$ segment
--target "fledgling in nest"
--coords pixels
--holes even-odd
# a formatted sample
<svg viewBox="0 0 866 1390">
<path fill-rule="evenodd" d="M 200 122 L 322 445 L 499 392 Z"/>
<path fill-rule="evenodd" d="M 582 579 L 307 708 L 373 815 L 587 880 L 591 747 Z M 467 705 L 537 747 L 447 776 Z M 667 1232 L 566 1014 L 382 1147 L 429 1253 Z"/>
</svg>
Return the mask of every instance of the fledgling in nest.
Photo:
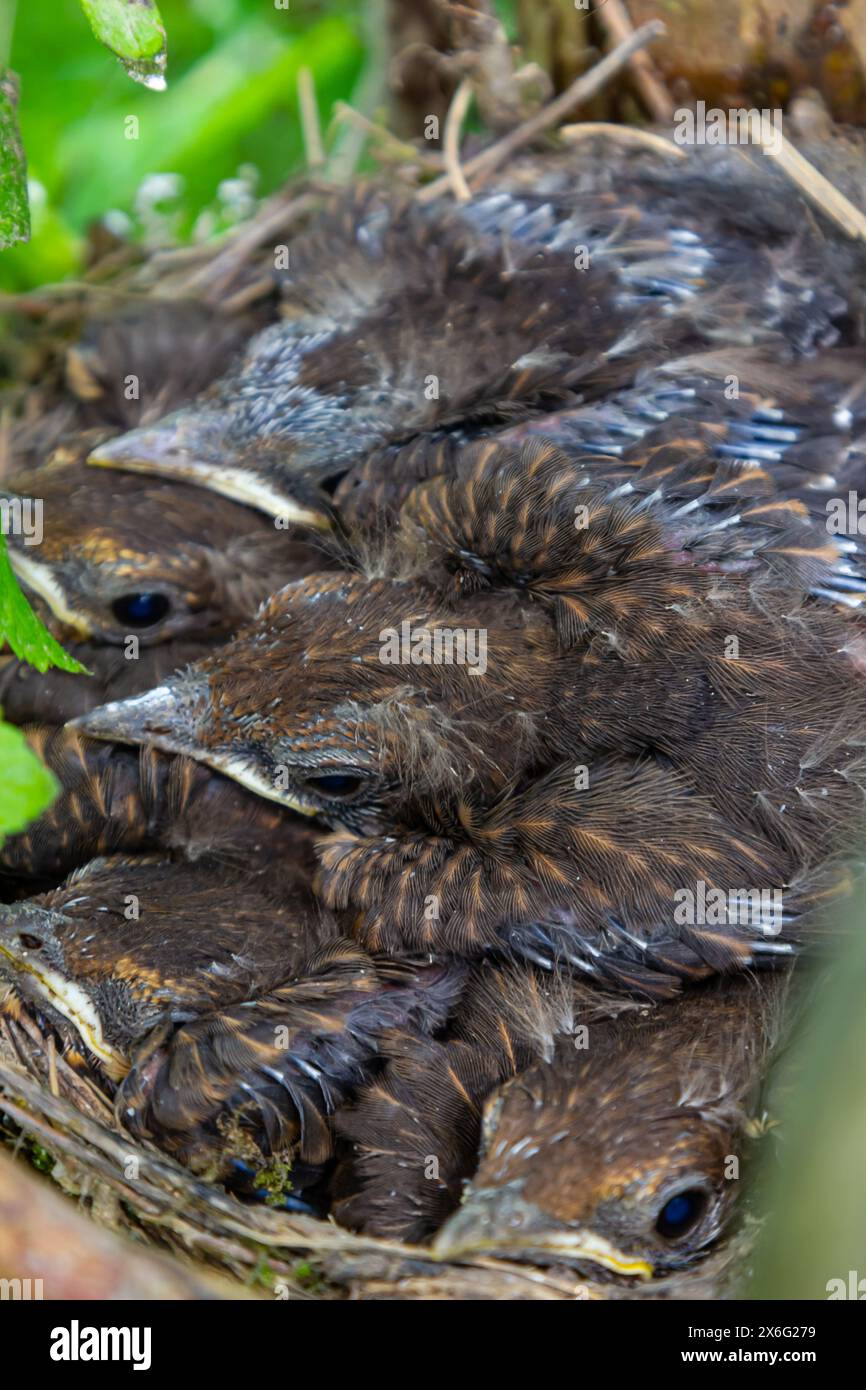
<svg viewBox="0 0 866 1390">
<path fill-rule="evenodd" d="M 328 905 L 358 911 L 360 938 L 375 949 L 479 954 L 505 943 L 542 961 L 563 957 L 590 976 L 655 996 L 709 974 L 774 962 L 808 930 L 807 909 L 829 889 L 824 874 L 861 812 L 866 704 L 859 627 L 826 602 L 843 559 L 834 537 L 810 524 L 795 499 L 766 494 L 761 478 L 722 476 L 698 437 L 640 451 L 648 476 L 683 478 L 651 489 L 596 484 L 592 459 L 535 441 L 520 449 L 491 442 L 468 447 L 450 477 L 420 485 L 401 511 L 399 534 L 372 574 L 316 575 L 283 589 L 231 644 L 157 690 L 78 720 L 85 733 L 184 754 L 207 764 L 263 797 L 326 822 L 336 833 L 322 843 L 319 888 Z M 703 884 L 724 897 L 724 912 L 701 916 L 677 911 L 683 890 L 700 893 Z M 740 909 L 745 890 L 768 894 L 773 918 Z"/>
<path fill-rule="evenodd" d="M 640 1007 L 562 979 L 545 981 L 522 970 L 489 964 L 470 982 L 444 1041 L 385 1040 L 386 1069 L 337 1115 L 337 1129 L 350 1146 L 337 1180 L 336 1217 L 354 1228 L 391 1239 L 432 1240 L 436 1256 L 446 1261 L 489 1255 L 545 1266 L 568 1267 L 611 1284 L 668 1280 L 694 1269 L 730 1242 L 732 1220 L 746 1181 L 750 1139 L 760 1130 L 761 1096 L 769 1061 L 784 1035 L 782 1021 L 788 983 L 784 974 L 712 982 L 655 1007 Z"/>
<path fill-rule="evenodd" d="M 231 1176 L 237 1164 L 262 1168 L 273 1157 L 292 1166 L 294 1191 L 317 1181 L 332 1153 L 330 1113 L 372 1074 L 383 1034 L 406 1028 L 417 1037 L 440 1026 L 461 985 L 460 971 L 375 961 L 357 944 L 341 936 L 336 920 L 316 904 L 304 878 L 306 839 L 301 833 L 295 863 L 283 856 L 278 882 L 202 858 L 195 863 L 117 856 L 93 861 L 56 890 L 0 909 L 0 977 L 13 987 L 6 1010 L 27 1009 L 58 1032 L 66 1050 L 117 1084 L 116 1112 L 124 1127 L 214 1178 Z"/>
<path fill-rule="evenodd" d="M 231 370 L 193 402 L 94 451 L 92 462 L 191 481 L 304 525 L 333 513 L 355 526 L 399 503 L 407 473 L 444 467 L 453 444 L 523 418 L 600 399 L 634 385 L 641 372 L 699 352 L 760 353 L 778 366 L 811 357 L 827 347 L 863 343 L 862 252 L 818 228 L 795 193 L 769 166 L 728 160 L 716 151 L 693 150 L 669 178 L 654 158 L 625 158 L 615 166 L 587 150 L 561 160 L 525 161 L 465 205 L 421 204 L 371 187 L 340 196 L 292 242 L 283 286 L 284 321 L 253 338 Z M 411 444 L 421 438 L 429 446 L 415 457 Z"/>
</svg>

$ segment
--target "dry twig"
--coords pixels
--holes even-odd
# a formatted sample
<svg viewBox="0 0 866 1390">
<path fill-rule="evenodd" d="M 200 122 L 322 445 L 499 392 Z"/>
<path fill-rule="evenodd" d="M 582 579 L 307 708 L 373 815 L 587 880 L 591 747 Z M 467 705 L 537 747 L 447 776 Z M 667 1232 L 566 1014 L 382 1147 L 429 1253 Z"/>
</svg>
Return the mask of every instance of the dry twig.
<svg viewBox="0 0 866 1390">
<path fill-rule="evenodd" d="M 464 78 L 457 88 L 449 108 L 445 121 L 443 145 L 444 160 L 448 178 L 457 201 L 464 202 L 471 200 L 471 193 L 461 168 L 459 152 L 460 132 L 473 97 L 473 84 L 469 78 Z"/>
<path fill-rule="evenodd" d="M 595 138 L 606 138 L 625 145 L 639 146 L 667 157 L 682 159 L 687 158 L 686 152 L 666 137 L 635 127 L 602 122 L 581 122 L 560 127 L 559 134 L 566 143 L 574 144 L 586 139 Z"/>
<path fill-rule="evenodd" d="M 805 196 L 850 237 L 866 242 L 866 216 L 798 151 L 777 127 L 762 118 L 750 121 L 751 139 L 756 139 L 766 156 L 774 161 L 786 176 L 792 180 Z"/>
<path fill-rule="evenodd" d="M 298 71 L 297 82 L 298 100 L 307 165 L 309 169 L 315 171 L 320 169 L 327 163 L 322 136 L 313 74 L 309 68 L 303 67 Z"/>
<path fill-rule="evenodd" d="M 633 53 L 629 61 L 637 87 L 649 113 L 655 121 L 661 124 L 670 124 L 674 115 L 674 104 L 666 87 L 659 76 L 648 54 L 641 50 Z M 623 0 L 596 0 L 594 10 L 611 41 L 619 45 L 635 32 Z"/>
<path fill-rule="evenodd" d="M 561 122 L 573 109 L 589 100 L 628 62 L 632 55 L 666 32 L 661 21 L 650 21 L 639 29 L 586 73 L 582 74 L 567 90 L 497 142 L 463 165 L 463 174 L 477 184 L 512 155 Z M 446 174 L 421 190 L 417 196 L 421 203 L 431 202 L 452 186 L 450 176 Z"/>
<path fill-rule="evenodd" d="M 173 289 L 173 293 L 180 295 L 199 295 L 211 303 L 220 298 L 240 267 L 254 251 L 279 232 L 287 230 L 315 207 L 317 200 L 311 193 L 303 193 L 287 200 L 282 193 L 268 200 L 251 221 L 242 225 L 223 249 Z"/>
</svg>

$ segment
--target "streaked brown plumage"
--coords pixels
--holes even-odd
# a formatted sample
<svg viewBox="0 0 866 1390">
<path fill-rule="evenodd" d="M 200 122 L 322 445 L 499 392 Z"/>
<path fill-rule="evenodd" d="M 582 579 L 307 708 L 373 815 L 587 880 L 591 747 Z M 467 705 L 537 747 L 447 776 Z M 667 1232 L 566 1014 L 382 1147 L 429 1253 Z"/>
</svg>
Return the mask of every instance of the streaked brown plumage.
<svg viewBox="0 0 866 1390">
<path fill-rule="evenodd" d="M 762 962 L 793 950 L 797 916 L 828 888 L 822 873 L 860 814 L 864 769 L 859 749 L 866 717 L 860 629 L 809 595 L 828 586 L 839 555 L 834 539 L 801 524 L 798 506 L 774 499 L 766 520 L 761 495 L 741 497 L 746 551 L 713 505 L 680 504 L 679 487 L 655 487 L 647 497 L 593 485 L 592 462 L 534 442 L 518 450 L 490 443 L 466 449 L 453 476 L 419 486 L 402 509 L 400 534 L 388 553 L 366 557 L 368 574 L 311 577 L 275 596 L 236 641 L 157 692 L 91 714 L 81 724 L 87 732 L 183 753 L 213 766 L 261 795 L 328 822 L 337 833 L 321 847 L 320 889 L 329 905 L 361 911 L 361 939 L 376 949 L 478 953 L 505 942 L 541 961 L 561 956 L 594 977 L 650 994 L 667 994 L 683 981 Z M 701 884 L 735 895 L 747 888 L 784 895 L 776 924 L 730 912 L 705 922 L 676 918 L 677 893 Z M 652 457 L 650 472 L 700 478 L 700 444 L 668 443 Z M 453 646 L 435 655 L 431 632 L 485 635 L 485 670 Z M 404 624 L 423 637 L 419 660 L 398 641 Z"/>
<path fill-rule="evenodd" d="M 749 351 L 723 351 L 696 355 L 641 372 L 635 386 L 594 404 L 528 422 L 504 433 L 503 440 L 517 442 L 539 434 L 568 451 L 593 451 L 586 468 L 593 482 L 636 500 L 649 499 L 660 489 L 682 526 L 684 543 L 701 563 L 758 572 L 765 566 L 773 575 L 787 562 L 780 542 L 784 534 L 825 561 L 810 576 L 802 555 L 802 576 L 814 595 L 841 606 L 861 607 L 866 586 L 866 551 L 857 532 L 830 530 L 829 513 L 866 479 L 866 456 L 862 443 L 866 419 L 866 356 L 862 349 L 839 349 L 785 366 Z"/>
<path fill-rule="evenodd" d="M 119 1098 L 125 1123 L 139 1136 L 152 1138 L 197 1168 L 218 1162 L 226 1134 L 236 1135 L 237 1151 L 263 1159 L 288 1156 L 306 1166 L 322 1166 L 334 1154 L 330 1113 L 376 1069 L 381 1038 L 397 1028 L 418 1036 L 441 1025 L 459 989 L 460 976 L 442 966 L 411 966 L 374 960 L 357 944 L 341 937 L 299 964 L 294 975 L 278 986 L 249 1000 L 151 1035 L 135 1059 Z"/>
<path fill-rule="evenodd" d="M 542 436 L 568 451 L 591 454 L 592 480 L 611 489 L 618 485 L 648 495 L 659 485 L 684 505 L 700 497 L 702 505 L 736 529 L 726 543 L 747 552 L 751 528 L 774 526 L 770 500 L 796 510 L 800 524 L 811 523 L 817 537 L 826 538 L 828 501 L 860 486 L 866 469 L 862 440 L 866 416 L 866 355 L 861 347 L 827 349 L 814 356 L 782 363 L 762 351 L 738 345 L 690 353 L 638 368 L 633 383 L 577 406 L 537 415 L 490 432 L 504 444 Z M 461 447 L 455 436 L 422 436 L 375 450 L 354 467 L 334 495 L 344 526 L 364 528 L 396 511 L 420 481 L 452 473 Z M 857 605 L 863 593 L 864 549 L 857 536 L 840 538 L 832 599 Z M 660 471 L 651 465 L 659 445 L 684 439 L 703 443 L 703 469 L 691 474 L 684 468 Z M 763 500 L 764 508 L 743 521 L 736 510 L 742 499 Z"/>
<path fill-rule="evenodd" d="M 711 1255 L 728 1226 L 742 1185 L 749 1138 L 762 1130 L 761 1089 L 770 1056 L 781 1035 L 786 975 L 713 982 L 656 1007 L 639 1007 L 557 981 L 550 984 L 492 964 L 469 986 L 448 1040 L 405 1046 L 401 1038 L 384 1072 L 338 1115 L 337 1130 L 352 1142 L 343 1177 L 352 1190 L 334 1209 L 338 1218 L 357 1228 L 392 1238 L 435 1238 L 434 1249 L 443 1260 L 489 1253 L 537 1264 L 574 1267 L 594 1278 L 663 1279 Z M 472 1180 L 457 1211 L 463 1184 Z"/>
<path fill-rule="evenodd" d="M 178 853 L 193 861 L 208 856 L 237 868 L 277 873 L 284 859 L 294 864 L 302 841 L 308 846 L 307 875 L 312 872 L 313 833 L 299 820 L 190 760 L 94 742 L 69 729 L 40 726 L 24 730 L 33 751 L 57 778 L 61 791 L 52 805 L 22 833 L 7 838 L 0 849 L 0 872 L 13 880 L 57 880 L 101 855 L 162 850 Z"/>
<path fill-rule="evenodd" d="M 473 971 L 447 1028 L 433 1039 L 396 1031 L 382 1040 L 385 1068 L 336 1118 L 336 1129 L 345 1146 L 332 1186 L 332 1214 L 342 1225 L 387 1239 L 420 1242 L 437 1230 L 459 1203 L 465 1182 L 477 1165 L 484 1100 L 502 1084 L 528 1068 L 539 1054 L 539 1041 L 554 1011 L 552 982 L 528 967 L 489 962 Z"/>
<path fill-rule="evenodd" d="M 69 1046 L 118 1083 L 116 1110 L 126 1127 L 212 1176 L 227 1176 L 235 1159 L 260 1165 L 273 1156 L 293 1165 L 293 1188 L 315 1179 L 332 1152 L 330 1112 L 371 1073 L 382 1033 L 405 1028 L 422 1032 L 440 1025 L 460 986 L 460 973 L 423 964 L 416 968 L 372 960 L 360 946 L 340 936 L 336 920 L 317 906 L 304 879 L 305 839 L 301 836 L 296 863 L 283 856 L 278 878 L 234 870 L 206 858 L 194 864 L 119 857 L 96 860 L 48 894 L 0 909 L 0 976 L 13 985 L 13 1009 L 23 1006 L 44 1015 Z"/>
</svg>

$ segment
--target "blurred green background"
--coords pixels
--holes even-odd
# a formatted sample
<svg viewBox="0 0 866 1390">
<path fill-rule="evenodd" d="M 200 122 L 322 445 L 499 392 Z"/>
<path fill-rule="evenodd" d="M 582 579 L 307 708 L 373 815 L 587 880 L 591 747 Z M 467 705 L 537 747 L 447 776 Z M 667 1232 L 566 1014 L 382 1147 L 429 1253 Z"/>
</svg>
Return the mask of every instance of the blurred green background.
<svg viewBox="0 0 866 1390">
<path fill-rule="evenodd" d="M 305 65 L 313 70 L 324 123 L 336 98 L 351 99 L 364 66 L 371 0 L 290 0 L 290 9 L 277 9 L 273 0 L 159 0 L 168 39 L 168 89 L 160 94 L 131 81 L 113 55 L 96 40 L 77 0 L 0 0 L 0 57 L 19 75 L 20 89 L 19 121 L 29 166 L 33 220 L 32 242 L 0 254 L 0 288 L 23 288 L 74 273 L 80 262 L 81 238 L 90 220 L 108 214 L 110 225 L 163 239 L 200 237 L 221 229 L 249 209 L 249 199 L 275 189 L 303 160 L 303 146 L 297 114 L 297 73 Z M 125 121 L 130 115 L 139 118 L 139 139 L 125 138 Z"/>
<path fill-rule="evenodd" d="M 326 129 L 336 99 L 358 103 L 375 70 L 385 82 L 385 0 L 157 0 L 168 41 L 167 91 L 154 93 L 128 78 L 117 59 L 94 36 L 79 0 L 0 0 L 0 63 L 17 73 L 21 90 L 18 113 L 31 182 L 32 242 L 0 253 L 0 291 L 17 291 L 71 276 L 81 268 L 83 239 L 89 222 L 104 217 L 117 234 L 159 243 L 208 238 L 252 211 L 252 200 L 270 193 L 303 165 L 303 140 L 297 113 L 297 72 L 305 66 L 313 72 L 322 125 Z M 516 0 L 498 0 L 496 8 L 511 37 L 516 29 Z M 138 139 L 126 139 L 127 117 L 139 118 Z"/>
<path fill-rule="evenodd" d="M 385 0 L 285 0 L 223 0 L 158 0 L 168 43 L 167 91 L 151 91 L 130 80 L 115 57 L 95 39 L 78 0 L 0 0 L 0 65 L 9 65 L 20 80 L 19 122 L 28 161 L 33 229 L 31 243 L 0 252 L 0 290 L 19 290 L 74 275 L 81 265 L 83 237 L 90 222 L 101 217 L 119 234 L 160 243 L 206 238 L 251 212 L 253 200 L 272 191 L 304 163 L 303 144 L 297 106 L 297 75 L 304 66 L 313 71 L 323 129 L 337 100 L 357 101 L 373 67 L 383 68 Z M 496 5 L 510 35 L 515 30 L 515 0 L 503 0 Z M 126 138 L 128 116 L 138 118 L 138 139 Z"/>
</svg>

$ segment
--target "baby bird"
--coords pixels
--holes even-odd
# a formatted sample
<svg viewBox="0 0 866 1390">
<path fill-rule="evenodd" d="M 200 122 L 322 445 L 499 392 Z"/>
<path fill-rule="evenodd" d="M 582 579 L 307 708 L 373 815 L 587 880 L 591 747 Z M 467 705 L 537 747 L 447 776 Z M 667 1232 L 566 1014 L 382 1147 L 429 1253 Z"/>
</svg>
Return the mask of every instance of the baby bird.
<svg viewBox="0 0 866 1390">
<path fill-rule="evenodd" d="M 534 400 L 559 402 L 571 399 L 576 383 L 605 368 L 607 353 L 625 327 L 625 311 L 616 305 L 617 277 L 601 266 L 578 273 L 569 250 L 573 230 L 548 209 L 493 198 L 471 219 L 372 191 L 339 199 L 292 247 L 285 321 L 253 338 L 237 367 L 198 400 L 153 426 L 113 439 L 92 453 L 89 461 L 196 482 L 292 522 L 311 525 L 331 514 L 331 496 L 344 474 L 378 446 L 525 413 Z"/>
<path fill-rule="evenodd" d="M 383 1032 L 406 1028 L 432 1029 L 440 1025 L 459 986 L 459 972 L 374 962 L 359 946 L 341 937 L 334 918 L 319 910 L 303 878 L 304 838 L 296 864 L 283 858 L 279 883 L 207 860 L 189 863 L 119 857 L 95 860 L 54 891 L 0 909 L 0 977 L 12 986 L 11 1010 L 33 1009 L 58 1032 L 69 1048 L 117 1084 L 117 1116 L 135 1135 L 152 1140 L 198 1171 L 224 1178 L 236 1161 L 261 1165 L 274 1156 L 293 1166 L 293 1187 L 314 1181 L 332 1152 L 329 1114 L 371 1072 Z"/>
<path fill-rule="evenodd" d="M 20 580 L 43 601 L 58 633 L 120 646 L 133 634 L 142 646 L 186 636 L 229 635 L 263 598 L 289 580 L 322 566 L 322 551 L 280 531 L 255 512 L 183 485 L 116 474 L 99 476 L 81 461 L 87 447 L 77 440 L 59 451 L 41 468 L 10 477 L 6 496 L 40 499 L 45 533 L 39 545 L 26 544 L 27 536 L 10 535 L 11 561 Z"/>
<path fill-rule="evenodd" d="M 543 964 L 561 958 L 592 978 L 654 997 L 675 992 L 680 983 L 789 955 L 810 924 L 805 911 L 830 888 L 823 877 L 861 812 L 866 704 L 859 630 L 814 593 L 832 590 L 841 555 L 834 538 L 805 523 L 796 501 L 772 496 L 749 471 L 725 477 L 701 449 L 675 438 L 644 462 L 658 484 L 596 484 L 593 460 L 534 441 L 521 449 L 490 442 L 465 449 L 452 476 L 420 485 L 405 504 L 394 544 L 365 558 L 367 573 L 310 577 L 276 595 L 233 643 L 157 690 L 77 720 L 84 732 L 191 756 L 266 798 L 325 821 L 336 832 L 320 846 L 319 890 L 327 904 L 356 911 L 359 936 L 371 949 L 477 955 L 506 944 Z"/>
<path fill-rule="evenodd" d="M 749 1140 L 761 1131 L 761 1092 L 769 1060 L 779 1041 L 787 979 L 783 974 L 715 982 L 650 1011 L 625 1011 L 618 1017 L 591 1023 L 575 1037 L 557 1039 L 551 1058 L 523 1073 L 488 1101 L 484 1114 L 482 1159 L 462 1205 L 436 1236 L 435 1251 L 444 1260 L 482 1250 L 541 1263 L 584 1263 L 643 1280 L 683 1271 L 709 1253 L 728 1225 L 741 1191 Z"/>
<path fill-rule="evenodd" d="M 250 509 L 182 484 L 115 474 L 101 476 L 84 465 L 88 437 L 79 436 L 60 446 L 43 466 L 11 475 L 3 489 L 7 505 L 22 507 L 22 516 L 39 514 L 44 535 L 36 545 L 26 533 L 13 530 L 8 539 L 12 567 L 54 633 L 90 671 L 89 679 L 58 672 L 47 679 L 9 656 L 0 668 L 0 694 L 7 717 L 22 723 L 42 719 L 59 724 L 111 697 L 139 692 L 215 646 L 255 612 L 260 601 L 282 585 L 329 564 L 321 546 L 304 533 L 287 534 Z"/>
<path fill-rule="evenodd" d="M 625 1007 L 597 992 L 529 981 L 509 969 L 491 968 L 469 988 L 456 1013 L 462 1040 L 417 1046 L 411 1059 L 401 1052 L 338 1118 L 338 1129 L 352 1141 L 350 1167 L 357 1189 L 337 1215 L 351 1225 L 395 1238 L 421 1239 L 437 1232 L 432 1249 L 444 1261 L 482 1253 L 548 1265 L 572 1265 L 593 1278 L 646 1281 L 680 1274 L 710 1255 L 730 1224 L 743 1183 L 749 1136 L 760 1131 L 762 1085 L 770 1058 L 780 1042 L 787 981 L 785 973 L 709 983 L 657 1008 Z M 516 1037 L 536 1061 L 516 1068 L 512 1059 Z M 464 1179 L 475 1172 L 458 1209 L 442 1225 L 442 1214 L 455 1206 Z M 491 1081 L 497 1069 L 510 1080 L 498 1088 Z"/>
<path fill-rule="evenodd" d="M 779 361 L 856 339 L 862 257 L 848 245 L 829 247 L 793 192 L 774 176 L 692 151 L 666 184 L 653 158 L 616 164 L 585 154 L 509 179 L 463 206 L 424 205 L 371 189 L 340 199 L 293 242 L 285 288 L 285 321 L 252 339 L 244 356 L 220 382 L 166 419 L 99 446 L 90 462 L 192 481 L 306 526 L 333 510 L 356 525 L 394 507 L 406 471 L 417 480 L 414 440 L 426 440 L 425 466 L 446 467 L 449 446 L 493 427 L 568 404 L 579 405 L 633 384 L 637 370 L 698 351 L 761 349 Z"/>
<path fill-rule="evenodd" d="M 115 855 L 91 860 L 56 889 L 2 909 L 2 970 L 22 999 L 45 1010 L 74 1045 L 83 1046 L 114 1081 L 127 1075 L 130 1055 L 148 1033 L 168 1016 L 177 1024 L 229 1002 L 243 1001 L 278 984 L 293 967 L 329 939 L 327 915 L 318 913 L 298 868 L 288 860 L 281 900 L 267 894 L 260 877 L 234 872 L 212 862 L 174 863 L 167 858 Z"/>
</svg>

